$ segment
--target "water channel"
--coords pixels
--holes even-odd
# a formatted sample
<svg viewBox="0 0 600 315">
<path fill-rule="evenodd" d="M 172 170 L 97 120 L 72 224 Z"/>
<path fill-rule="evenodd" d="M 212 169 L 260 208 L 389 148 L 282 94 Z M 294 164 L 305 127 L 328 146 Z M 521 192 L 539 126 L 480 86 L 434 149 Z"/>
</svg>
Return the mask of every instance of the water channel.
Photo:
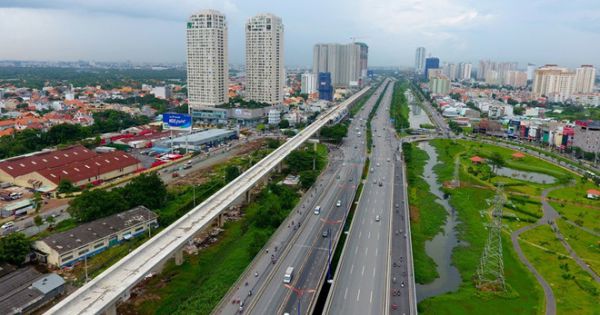
<svg viewBox="0 0 600 315">
<path fill-rule="evenodd" d="M 459 243 L 456 234 L 455 227 L 459 223 L 454 210 L 449 204 L 447 199 L 444 199 L 444 194 L 441 190 L 437 175 L 433 170 L 434 166 L 438 164 L 438 156 L 435 148 L 427 142 L 422 142 L 418 146 L 430 156 L 424 168 L 423 177 L 430 187 L 430 192 L 437 197 L 436 202 L 443 206 L 447 213 L 446 222 L 442 229 L 442 231 L 431 240 L 425 243 L 425 253 L 432 258 L 437 265 L 436 269 L 439 276 L 433 282 L 423 285 L 417 283 L 416 290 L 418 301 L 434 296 L 457 290 L 461 283 L 461 277 L 458 269 L 451 264 L 451 259 L 453 250 Z"/>
<path fill-rule="evenodd" d="M 431 124 L 431 122 L 425 111 L 419 106 L 415 104 L 411 104 L 410 106 L 409 104 L 409 125 L 411 129 L 419 129 L 422 124 Z"/>
</svg>

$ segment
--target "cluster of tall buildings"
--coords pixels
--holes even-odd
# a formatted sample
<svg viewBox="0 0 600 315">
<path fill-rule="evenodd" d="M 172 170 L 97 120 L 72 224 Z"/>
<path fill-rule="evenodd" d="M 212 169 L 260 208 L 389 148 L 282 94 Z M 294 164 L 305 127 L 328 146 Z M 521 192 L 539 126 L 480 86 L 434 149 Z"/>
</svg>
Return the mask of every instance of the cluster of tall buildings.
<svg viewBox="0 0 600 315">
<path fill-rule="evenodd" d="M 591 65 L 582 65 L 574 71 L 564 67 L 560 67 L 556 65 L 549 64 L 541 67 L 535 70 L 532 91 L 533 97 L 538 98 L 544 96 L 553 101 L 563 101 L 570 98 L 573 94 L 587 94 L 593 92 L 596 73 L 595 68 Z"/>
<path fill-rule="evenodd" d="M 436 57 L 426 57 L 426 49 L 423 47 L 417 47 L 415 54 L 415 73 L 428 79 L 436 77 L 438 78 L 443 77 L 451 81 L 459 80 L 459 81 L 471 79 L 472 67 L 470 63 L 463 62 L 457 63 L 440 63 L 440 59 Z"/>
<path fill-rule="evenodd" d="M 192 111 L 223 104 L 228 102 L 228 33 L 226 17 L 220 12 L 213 10 L 204 10 L 192 15 L 187 22 L 187 65 L 188 81 L 187 79 L 189 106 Z M 281 18 L 271 14 L 259 14 L 249 19 L 245 25 L 246 43 L 246 99 L 274 105 L 283 102 L 284 74 L 284 28 Z"/>
<path fill-rule="evenodd" d="M 316 77 L 320 73 L 330 73 L 331 79 L 331 84 L 335 87 L 358 87 L 363 84 L 367 76 L 368 54 L 368 46 L 363 43 L 354 43 L 344 44 L 329 43 L 325 44 L 315 44 L 313 51 L 313 73 Z"/>
<path fill-rule="evenodd" d="M 517 87 L 523 87 L 527 86 L 528 76 L 527 72 L 518 70 L 518 62 L 493 62 L 489 60 L 481 60 L 479 63 L 479 67 L 477 73 L 477 79 L 492 85 L 503 85 Z"/>
</svg>

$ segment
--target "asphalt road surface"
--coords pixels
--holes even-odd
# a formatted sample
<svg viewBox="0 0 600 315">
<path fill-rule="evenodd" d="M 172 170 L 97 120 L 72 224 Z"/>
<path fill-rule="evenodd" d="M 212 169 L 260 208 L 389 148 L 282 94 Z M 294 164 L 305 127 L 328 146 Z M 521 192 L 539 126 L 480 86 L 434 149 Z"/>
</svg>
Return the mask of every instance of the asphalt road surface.
<svg viewBox="0 0 600 315">
<path fill-rule="evenodd" d="M 298 296 L 289 288 L 283 285 L 283 277 L 288 267 L 294 267 L 294 277 L 289 285 L 302 289 L 312 289 L 316 292 L 308 291 L 300 299 L 301 314 L 307 314 L 317 297 L 317 290 L 326 276 L 330 252 L 339 238 L 344 221 L 354 196 L 365 160 L 365 122 L 368 114 L 382 90 L 378 89 L 350 125 L 348 135 L 340 147 L 330 152 L 329 165 L 311 190 L 307 192 L 291 215 L 274 234 L 267 245 L 255 259 L 213 314 L 281 314 L 285 313 L 298 314 Z M 318 215 L 313 212 L 318 205 L 322 208 Z M 327 237 L 323 236 L 323 231 L 327 231 Z"/>
<path fill-rule="evenodd" d="M 334 283 L 327 302 L 325 312 L 329 314 L 386 314 L 388 299 L 389 276 L 388 269 L 390 262 L 391 218 L 394 181 L 394 152 L 397 147 L 395 136 L 389 118 L 389 107 L 391 103 L 393 88 L 393 81 L 388 86 L 377 111 L 371 123 L 373 132 L 373 145 L 369 173 L 363 189 L 362 194 L 354 216 L 352 226 L 342 254 L 340 266 L 334 278 Z"/>
</svg>

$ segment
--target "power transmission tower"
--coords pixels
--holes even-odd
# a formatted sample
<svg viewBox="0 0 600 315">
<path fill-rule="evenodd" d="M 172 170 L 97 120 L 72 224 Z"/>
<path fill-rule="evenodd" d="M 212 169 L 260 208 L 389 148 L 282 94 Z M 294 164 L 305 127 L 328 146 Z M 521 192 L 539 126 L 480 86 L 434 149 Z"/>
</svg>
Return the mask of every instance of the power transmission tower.
<svg viewBox="0 0 600 315">
<path fill-rule="evenodd" d="M 499 183 L 497 188 L 496 195 L 493 201 L 494 205 L 492 212 L 492 222 L 487 225 L 489 234 L 477 272 L 477 281 L 476 286 L 479 290 L 488 291 L 505 291 L 505 283 L 503 262 L 502 243 L 501 237 L 503 208 L 505 201 L 503 190 L 503 184 Z"/>
</svg>

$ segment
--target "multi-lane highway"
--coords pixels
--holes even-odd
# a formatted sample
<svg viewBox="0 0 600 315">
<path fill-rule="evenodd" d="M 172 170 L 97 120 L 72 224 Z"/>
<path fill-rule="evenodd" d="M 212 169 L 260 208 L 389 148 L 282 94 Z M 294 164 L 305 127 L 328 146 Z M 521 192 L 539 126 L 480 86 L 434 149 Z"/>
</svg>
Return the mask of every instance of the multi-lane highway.
<svg viewBox="0 0 600 315">
<path fill-rule="evenodd" d="M 389 107 L 391 103 L 394 82 L 390 82 L 381 100 L 376 114 L 371 122 L 373 133 L 373 146 L 370 161 L 370 170 L 362 192 L 343 252 L 325 308 L 326 314 L 386 314 L 389 301 L 388 289 L 389 285 L 390 245 L 392 229 L 391 221 L 394 180 L 394 153 L 397 147 L 395 136 L 389 118 Z"/>
<path fill-rule="evenodd" d="M 255 259 L 252 264 L 213 314 L 233 314 L 241 312 L 245 314 L 282 314 L 286 313 L 297 314 L 299 306 L 302 314 L 307 314 L 314 306 L 318 291 L 327 274 L 329 256 L 338 240 L 347 214 L 354 196 L 365 160 L 365 122 L 368 114 L 383 89 L 379 88 L 365 104 L 364 108 L 360 111 L 350 125 L 348 136 L 339 148 L 330 153 L 330 164 L 313 188 L 297 207 L 292 215 L 295 219 L 288 219 L 268 243 L 269 252 L 266 248 Z M 294 274 L 288 288 L 283 282 L 284 274 L 289 267 L 294 267 Z M 292 289 L 305 289 L 303 295 L 299 300 L 297 292 Z M 318 215 L 314 210 L 318 205 L 321 209 Z"/>
</svg>

